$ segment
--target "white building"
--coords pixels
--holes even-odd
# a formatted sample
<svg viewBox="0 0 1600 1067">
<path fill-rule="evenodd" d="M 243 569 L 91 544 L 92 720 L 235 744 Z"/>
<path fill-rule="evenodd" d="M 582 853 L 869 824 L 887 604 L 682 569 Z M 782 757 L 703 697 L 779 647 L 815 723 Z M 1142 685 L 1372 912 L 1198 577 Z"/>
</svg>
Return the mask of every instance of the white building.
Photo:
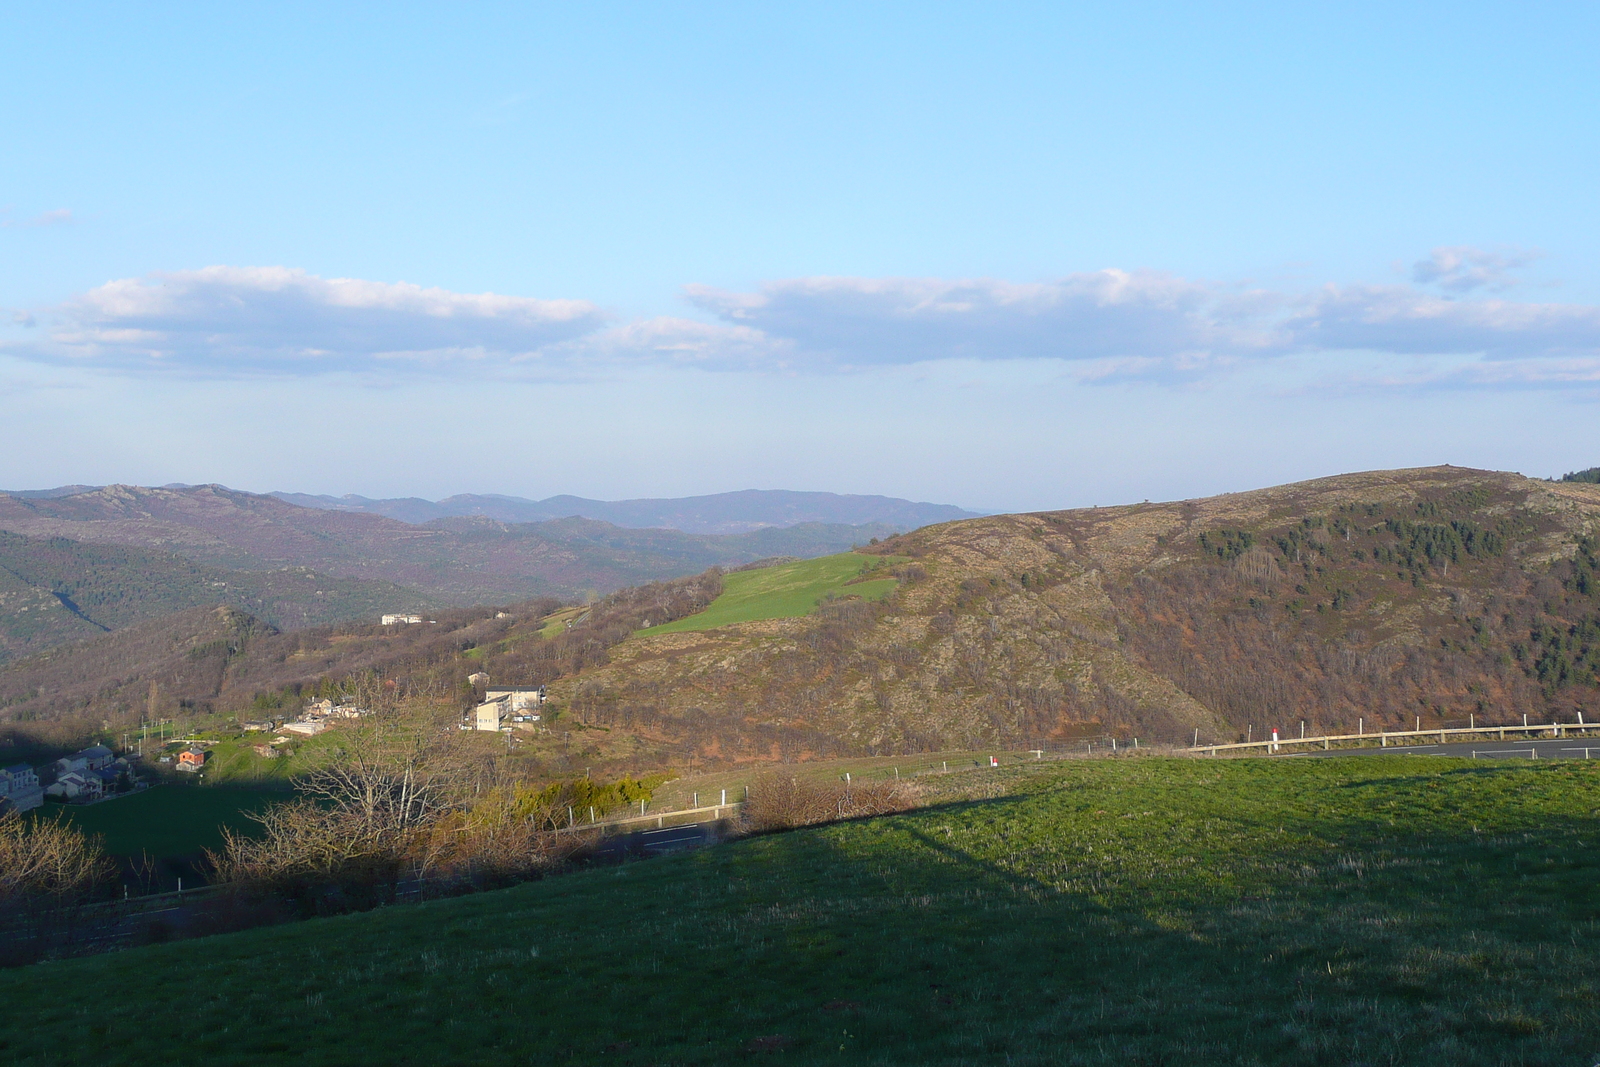
<svg viewBox="0 0 1600 1067">
<path fill-rule="evenodd" d="M 481 731 L 498 731 L 509 716 L 508 702 L 504 697 L 487 701 L 477 706 L 474 713 L 474 729 Z"/>
<path fill-rule="evenodd" d="M 509 711 L 514 714 L 519 712 L 536 711 L 546 703 L 546 689 L 543 685 L 530 687 L 487 688 L 485 694 L 485 701 L 504 700 L 509 701 Z"/>
<path fill-rule="evenodd" d="M 320 720 L 301 720 L 293 722 L 286 723 L 280 728 L 286 732 L 290 732 L 307 736 L 314 736 L 323 732 L 327 729 L 327 722 Z"/>
<path fill-rule="evenodd" d="M 423 622 L 422 616 L 416 614 L 386 614 L 382 616 L 382 625 L 388 626 L 400 624 L 419 624 Z"/>
</svg>

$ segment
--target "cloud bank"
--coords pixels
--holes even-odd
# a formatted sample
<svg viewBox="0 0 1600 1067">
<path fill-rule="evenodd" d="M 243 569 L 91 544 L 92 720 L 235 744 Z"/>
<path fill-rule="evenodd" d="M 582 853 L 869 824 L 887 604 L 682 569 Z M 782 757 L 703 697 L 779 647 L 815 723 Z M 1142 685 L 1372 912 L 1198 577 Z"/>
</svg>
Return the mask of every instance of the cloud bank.
<svg viewBox="0 0 1600 1067">
<path fill-rule="evenodd" d="M 609 319 L 595 304 L 579 300 L 546 300 L 490 294 L 465 294 L 410 284 L 321 278 L 290 267 L 214 267 L 109 282 L 49 311 L 54 324 L 46 341 L 32 346 L 32 354 L 53 360 L 130 368 L 166 368 L 209 373 L 292 372 L 358 369 L 386 363 L 434 364 L 530 354 L 602 327 Z"/>
<path fill-rule="evenodd" d="M 1334 368 L 1341 353 L 1370 353 L 1396 361 L 1391 378 L 1445 384 L 1568 384 L 1600 381 L 1600 306 L 1508 300 L 1512 271 L 1536 258 L 1531 254 L 1448 247 L 1413 265 L 1411 284 L 1330 286 L 1294 293 L 1190 279 L 1152 270 L 1099 270 L 1032 284 L 990 279 L 812 277 L 770 282 L 752 293 L 688 285 L 684 297 L 704 318 L 662 317 L 620 322 L 589 301 L 461 293 L 409 284 L 323 278 L 283 267 L 214 267 L 109 282 L 54 308 L 18 311 L 13 318 L 38 334 L 6 344 L 3 350 L 37 360 L 131 370 L 162 369 L 197 375 L 299 374 L 332 371 L 432 373 L 469 364 L 488 373 L 521 376 L 564 369 L 661 365 L 721 370 L 846 373 L 878 366 L 947 361 L 1054 361 L 1077 379 L 1190 379 L 1284 356 L 1324 356 Z"/>
</svg>

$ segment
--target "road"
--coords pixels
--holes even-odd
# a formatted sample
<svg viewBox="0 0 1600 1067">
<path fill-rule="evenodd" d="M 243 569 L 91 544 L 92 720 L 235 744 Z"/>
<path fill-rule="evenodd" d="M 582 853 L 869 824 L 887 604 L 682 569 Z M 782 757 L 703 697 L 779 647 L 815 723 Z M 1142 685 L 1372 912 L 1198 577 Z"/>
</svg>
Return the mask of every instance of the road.
<svg viewBox="0 0 1600 1067">
<path fill-rule="evenodd" d="M 1328 751 L 1315 750 L 1299 753 L 1321 757 L 1356 755 L 1436 755 L 1484 759 L 1600 759 L 1600 737 L 1502 741 L 1488 740 L 1454 743 L 1374 747 Z M 1278 756 L 1295 754 L 1287 751 L 1279 751 Z"/>
<path fill-rule="evenodd" d="M 705 846 L 721 840 L 723 827 L 718 821 L 638 831 L 606 837 L 597 845 L 593 854 L 596 859 L 619 860 L 628 857 L 652 856 L 674 851 Z M 1595 751 L 1600 757 L 1600 747 Z"/>
</svg>

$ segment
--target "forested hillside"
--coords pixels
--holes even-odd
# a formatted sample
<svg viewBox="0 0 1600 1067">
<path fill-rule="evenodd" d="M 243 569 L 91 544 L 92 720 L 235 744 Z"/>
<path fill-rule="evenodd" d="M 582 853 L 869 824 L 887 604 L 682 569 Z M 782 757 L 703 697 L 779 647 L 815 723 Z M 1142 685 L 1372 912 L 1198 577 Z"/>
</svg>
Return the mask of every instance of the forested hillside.
<svg viewBox="0 0 1600 1067">
<path fill-rule="evenodd" d="M 560 765 L 624 770 L 987 746 L 1051 747 L 1102 734 L 1174 742 L 1232 740 L 1249 730 L 1370 728 L 1600 715 L 1600 485 L 1444 467 L 1352 475 L 1203 500 L 973 519 L 932 527 L 859 549 L 863 567 L 772 567 L 773 579 L 738 576 L 720 607 L 721 573 L 627 589 L 584 608 L 549 600 L 440 613 L 438 626 L 387 628 L 369 625 L 251 634 L 207 689 L 169 695 L 195 709 L 227 713 L 362 679 L 393 692 L 464 707 L 473 697 L 466 676 L 482 670 L 498 684 L 549 684 L 559 731 L 529 739 L 527 750 Z M 135 666 L 87 669 L 121 634 L 0 671 L 0 705 L 36 732 L 48 721 L 136 721 L 157 676 Z M 780 611 L 757 602 L 765 589 L 784 602 Z"/>
<path fill-rule="evenodd" d="M 455 605 L 502 602 L 546 595 L 583 598 L 657 580 L 694 574 L 716 565 L 738 565 L 773 555 L 827 555 L 907 528 L 885 523 L 856 526 L 810 523 L 725 536 L 693 535 L 665 529 L 625 529 L 600 521 L 572 518 L 529 524 L 510 524 L 484 517 L 453 517 L 418 526 L 376 515 L 300 507 L 272 497 L 237 492 L 217 486 L 165 489 L 110 486 L 87 492 L 49 498 L 0 494 L 0 528 L 39 538 L 62 537 L 86 543 L 121 545 L 175 553 L 200 564 L 250 572 L 301 566 L 341 577 L 397 583 Z"/>
<path fill-rule="evenodd" d="M 489 668 L 499 684 L 538 684 L 604 662 L 610 648 L 628 638 L 644 616 L 664 621 L 701 611 L 720 591 L 720 576 L 715 572 L 693 578 L 632 588 L 585 607 L 562 610 L 560 601 L 543 599 L 509 605 L 435 611 L 426 624 L 385 626 L 371 620 L 285 632 L 230 607 L 201 608 L 162 617 L 0 667 L 0 743 L 73 745 L 95 735 L 133 729 L 146 720 L 171 719 L 196 728 L 234 718 L 293 713 L 312 695 L 348 695 L 389 704 L 412 702 L 465 708 L 475 697 L 466 675 Z"/>
<path fill-rule="evenodd" d="M 337 577 L 300 567 L 242 573 L 198 564 L 178 555 L 124 546 L 83 544 L 62 538 L 31 538 L 0 530 L 0 662 L 201 605 L 225 605 L 248 612 L 279 628 L 299 628 L 359 618 L 376 618 L 381 612 L 421 610 L 436 606 L 433 597 L 388 582 Z"/>
<path fill-rule="evenodd" d="M 976 519 L 924 529 L 863 551 L 910 559 L 893 569 L 901 588 L 882 602 L 843 601 L 808 618 L 745 623 L 706 632 L 639 635 L 613 651 L 608 663 L 557 684 L 555 691 L 577 717 L 603 728 L 639 733 L 676 758 L 793 757 L 854 752 L 899 752 L 984 744 L 1053 745 L 1086 731 L 1173 741 L 1231 739 L 1253 727 L 1315 730 L 1422 724 L 1600 714 L 1600 583 L 1595 574 L 1600 521 L 1600 486 L 1445 467 L 1347 476 L 1203 500 Z"/>
</svg>

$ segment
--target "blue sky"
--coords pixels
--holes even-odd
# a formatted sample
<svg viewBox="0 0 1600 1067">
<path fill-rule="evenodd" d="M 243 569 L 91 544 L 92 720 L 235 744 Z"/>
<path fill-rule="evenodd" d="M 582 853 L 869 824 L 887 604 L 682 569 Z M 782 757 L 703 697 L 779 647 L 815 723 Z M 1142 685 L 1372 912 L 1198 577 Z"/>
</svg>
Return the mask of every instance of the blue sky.
<svg viewBox="0 0 1600 1067">
<path fill-rule="evenodd" d="M 466 491 L 623 497 L 777 487 L 876 492 L 1003 510 L 1191 496 L 1349 470 L 1446 462 L 1547 474 L 1600 463 L 1600 263 L 1597 259 L 1595 7 L 1575 4 L 1325 5 L 439 5 L 433 12 L 356 6 L 15 5 L 0 50 L 0 486 L 216 480 L 245 489 L 434 496 Z"/>
</svg>

